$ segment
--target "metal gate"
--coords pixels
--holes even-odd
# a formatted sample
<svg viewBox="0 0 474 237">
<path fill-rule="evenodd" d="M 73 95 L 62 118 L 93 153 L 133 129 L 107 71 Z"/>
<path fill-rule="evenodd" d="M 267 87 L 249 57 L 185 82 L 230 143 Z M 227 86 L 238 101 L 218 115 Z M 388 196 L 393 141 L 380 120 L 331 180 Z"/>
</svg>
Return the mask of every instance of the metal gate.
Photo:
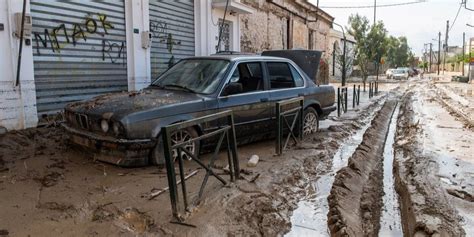
<svg viewBox="0 0 474 237">
<path fill-rule="evenodd" d="M 53 0 L 31 0 L 31 11 L 33 27 L 32 42 L 33 48 L 34 72 L 36 88 L 38 115 L 49 114 L 62 110 L 67 103 L 90 98 L 105 93 L 127 90 L 126 45 L 125 12 L 124 0 L 95 1 L 86 0 L 57 1 Z"/>
<path fill-rule="evenodd" d="M 151 63 L 152 81 L 172 65 L 181 59 L 195 55 L 194 11 L 194 0 L 183 0 L 179 1 L 169 0 L 149 0 L 150 30 L 153 38 L 151 50 Z"/>
</svg>

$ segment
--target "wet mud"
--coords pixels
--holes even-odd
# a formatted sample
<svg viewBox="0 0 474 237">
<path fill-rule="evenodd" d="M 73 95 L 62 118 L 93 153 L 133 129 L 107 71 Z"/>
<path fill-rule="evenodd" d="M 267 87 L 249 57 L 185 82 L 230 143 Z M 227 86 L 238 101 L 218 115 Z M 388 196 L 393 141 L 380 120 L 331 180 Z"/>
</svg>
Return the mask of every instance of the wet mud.
<svg viewBox="0 0 474 237">
<path fill-rule="evenodd" d="M 435 159 L 428 153 L 424 152 L 424 146 L 423 141 L 420 137 L 423 133 L 420 121 L 415 115 L 416 110 L 413 105 L 413 101 L 417 100 L 412 91 L 403 99 L 400 111 L 396 139 L 394 168 L 395 178 L 395 186 L 400 198 L 400 203 L 404 236 L 465 236 L 466 234 L 460 223 L 462 219 L 458 214 L 447 196 L 445 191 L 440 184 L 439 178 L 435 176 L 438 165 Z"/>
<path fill-rule="evenodd" d="M 364 139 L 350 158 L 347 166 L 338 171 L 328 200 L 329 205 L 328 222 L 328 226 L 332 236 L 377 236 L 380 226 L 379 222 L 381 213 L 383 190 L 383 155 L 386 138 L 391 118 L 397 104 L 397 100 L 388 100 L 372 121 L 371 125 L 364 134 Z"/>
</svg>

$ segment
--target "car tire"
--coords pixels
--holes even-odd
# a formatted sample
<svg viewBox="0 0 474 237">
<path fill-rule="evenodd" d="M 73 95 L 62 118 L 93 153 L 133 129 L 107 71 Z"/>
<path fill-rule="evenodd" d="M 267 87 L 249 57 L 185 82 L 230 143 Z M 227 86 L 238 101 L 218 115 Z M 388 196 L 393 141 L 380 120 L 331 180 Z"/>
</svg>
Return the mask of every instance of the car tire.
<svg viewBox="0 0 474 237">
<path fill-rule="evenodd" d="M 308 135 L 316 133 L 319 129 L 319 116 L 316 110 L 312 107 L 307 107 L 304 112 L 303 123 L 303 135 Z"/>
<path fill-rule="evenodd" d="M 151 152 L 150 160 L 150 164 L 158 166 L 162 166 L 165 165 L 164 149 L 162 137 L 163 136 L 159 135 L 156 146 Z M 176 143 L 173 140 L 179 140 L 183 141 L 198 137 L 199 135 L 195 128 L 190 127 L 185 129 L 177 131 L 176 133 L 171 134 L 172 141 L 172 145 Z M 195 156 L 199 155 L 200 149 L 200 141 L 196 141 L 192 144 Z M 172 153 L 174 162 L 177 158 L 177 155 L 174 150 Z M 184 160 L 188 159 L 186 154 L 182 153 Z M 173 136 L 177 136 L 174 138 L 183 138 L 181 139 L 173 139 Z"/>
</svg>

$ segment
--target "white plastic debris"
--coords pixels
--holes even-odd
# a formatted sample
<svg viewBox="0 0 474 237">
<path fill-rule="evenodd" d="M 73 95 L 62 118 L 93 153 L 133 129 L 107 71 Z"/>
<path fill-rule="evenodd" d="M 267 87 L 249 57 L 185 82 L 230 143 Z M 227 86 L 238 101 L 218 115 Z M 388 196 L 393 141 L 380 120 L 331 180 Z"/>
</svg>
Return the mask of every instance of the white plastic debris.
<svg viewBox="0 0 474 237">
<path fill-rule="evenodd" d="M 248 161 L 247 166 L 248 167 L 256 167 L 257 164 L 259 160 L 259 156 L 257 155 L 252 155 Z"/>
</svg>

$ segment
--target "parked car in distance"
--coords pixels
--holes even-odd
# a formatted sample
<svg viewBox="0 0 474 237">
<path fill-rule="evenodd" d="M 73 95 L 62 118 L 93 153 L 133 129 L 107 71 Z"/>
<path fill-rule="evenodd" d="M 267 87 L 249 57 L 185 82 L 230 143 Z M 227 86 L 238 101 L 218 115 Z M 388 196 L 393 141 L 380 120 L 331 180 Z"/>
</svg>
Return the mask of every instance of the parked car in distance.
<svg viewBox="0 0 474 237">
<path fill-rule="evenodd" d="M 396 69 L 392 71 L 394 72 L 393 73 L 392 77 L 393 79 L 397 79 L 399 80 L 404 79 L 408 80 L 409 76 L 408 70 L 404 69 Z"/>
<path fill-rule="evenodd" d="M 385 74 L 387 78 L 387 79 L 391 79 L 393 74 L 393 70 L 396 70 L 392 68 L 388 69 L 387 69 L 385 73 Z"/>
<path fill-rule="evenodd" d="M 411 77 L 415 75 L 415 73 L 413 69 L 406 67 L 399 67 L 396 69 L 399 69 L 404 70 L 407 74 L 408 72 L 409 77 Z"/>
<path fill-rule="evenodd" d="M 69 104 L 65 109 L 66 123 L 62 125 L 69 132 L 72 143 L 89 151 L 95 159 L 123 166 L 141 166 L 149 164 L 164 164 L 163 146 L 160 132 L 162 127 L 175 123 L 227 110 L 233 110 L 237 141 L 243 143 L 273 136 L 276 129 L 275 103 L 279 101 L 302 96 L 304 100 L 304 134 L 315 133 L 319 127 L 319 120 L 326 118 L 335 108 L 335 98 L 334 87 L 327 85 L 317 86 L 303 69 L 293 61 L 283 57 L 275 57 L 252 55 L 221 54 L 212 56 L 183 59 L 166 71 L 148 87 L 138 92 L 128 92 L 108 94 L 86 101 Z M 173 143 L 186 141 L 219 128 L 221 124 L 217 121 L 178 131 L 170 135 Z M 192 142 L 185 148 L 194 154 L 199 154 L 201 147 L 215 145 L 215 140 L 205 140 Z M 312 51 L 318 54 L 313 69 L 319 65 L 321 51 Z M 173 153 L 174 158 L 178 155 Z"/>
</svg>

